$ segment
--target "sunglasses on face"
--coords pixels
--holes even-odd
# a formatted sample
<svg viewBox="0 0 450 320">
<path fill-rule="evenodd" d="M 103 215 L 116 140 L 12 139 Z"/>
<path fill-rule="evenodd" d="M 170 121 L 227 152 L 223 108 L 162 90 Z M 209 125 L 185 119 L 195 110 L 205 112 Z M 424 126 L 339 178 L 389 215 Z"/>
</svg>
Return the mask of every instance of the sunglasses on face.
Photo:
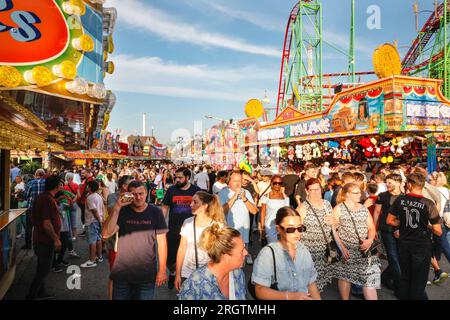
<svg viewBox="0 0 450 320">
<path fill-rule="evenodd" d="M 284 183 L 280 182 L 272 182 L 272 185 L 281 185 Z"/>
<path fill-rule="evenodd" d="M 295 231 L 299 231 L 297 232 L 301 233 L 306 231 L 306 226 L 302 225 L 298 226 L 300 227 L 287 227 L 279 226 L 287 233 L 294 233 Z"/>
</svg>

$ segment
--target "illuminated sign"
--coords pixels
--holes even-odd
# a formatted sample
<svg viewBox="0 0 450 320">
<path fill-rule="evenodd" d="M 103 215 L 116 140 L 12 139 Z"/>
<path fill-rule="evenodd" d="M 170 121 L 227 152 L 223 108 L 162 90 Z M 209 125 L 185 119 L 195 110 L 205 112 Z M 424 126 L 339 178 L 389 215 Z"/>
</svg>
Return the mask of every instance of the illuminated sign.
<svg viewBox="0 0 450 320">
<path fill-rule="evenodd" d="M 331 131 L 331 127 L 330 120 L 327 118 L 319 120 L 314 120 L 301 123 L 291 125 L 290 128 L 290 135 L 291 137 L 295 137 L 304 135 L 319 134 L 328 133 Z"/>
<path fill-rule="evenodd" d="M 258 141 L 266 141 L 270 140 L 281 139 L 285 137 L 285 128 L 283 127 L 278 127 L 280 128 L 275 128 L 262 130 L 258 132 Z"/>
<path fill-rule="evenodd" d="M 63 54 L 69 44 L 69 30 L 64 15 L 59 7 L 54 0 L 27 1 L 7 0 L 0 0 L 0 42 L 3 48 L 8 48 L 0 50 L 0 64 L 7 65 L 27 65 L 41 63 L 54 59 Z"/>
<path fill-rule="evenodd" d="M 439 125 L 450 125 L 450 106 L 441 103 L 419 102 L 406 102 L 406 108 L 407 124 L 410 125 L 434 126 Z"/>
</svg>

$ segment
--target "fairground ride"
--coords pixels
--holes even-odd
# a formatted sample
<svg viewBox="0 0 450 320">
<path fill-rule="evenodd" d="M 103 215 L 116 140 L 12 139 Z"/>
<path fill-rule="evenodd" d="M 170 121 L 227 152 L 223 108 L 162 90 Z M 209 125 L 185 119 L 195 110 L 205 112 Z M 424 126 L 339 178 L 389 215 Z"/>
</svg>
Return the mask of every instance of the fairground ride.
<svg viewBox="0 0 450 320">
<path fill-rule="evenodd" d="M 320 0 L 301 0 L 294 7 L 288 19 L 284 41 L 277 102 L 276 116 L 289 105 L 306 114 L 322 112 L 328 108 L 335 94 L 341 90 L 360 85 L 362 77 L 375 74 L 372 72 L 356 72 L 355 35 L 355 1 L 351 0 L 351 14 L 349 44 L 348 52 L 323 40 L 322 15 L 322 5 Z M 421 11 L 432 13 L 420 31 L 402 62 L 402 74 L 412 76 L 428 78 L 443 79 L 442 91 L 446 97 L 450 99 L 450 59 L 449 0 L 445 0 L 440 3 L 436 0 L 434 11 Z M 324 43 L 329 46 L 348 59 L 347 71 L 339 73 L 323 73 L 323 47 Z M 414 4 L 414 12 L 418 15 L 418 5 Z M 342 77 L 347 77 L 346 82 Z"/>
<path fill-rule="evenodd" d="M 277 104 L 277 115 L 288 106 L 293 106 L 306 114 L 324 111 L 330 104 L 334 95 L 335 88 L 339 85 L 342 89 L 355 86 L 356 77 L 373 74 L 373 72 L 355 72 L 356 57 L 355 52 L 355 1 L 351 0 L 350 43 L 348 52 L 328 42 L 323 39 L 322 18 L 322 5 L 320 0 L 302 0 L 295 5 L 289 17 L 286 29 L 283 48 Z M 345 72 L 323 74 L 323 47 L 325 43 L 348 60 L 348 68 Z M 342 77 L 347 77 L 347 83 L 343 84 Z"/>
<path fill-rule="evenodd" d="M 441 79 L 444 80 L 442 91 L 447 98 L 450 98 L 450 49 L 449 47 L 450 41 L 449 19 L 450 21 L 449 10 L 449 0 L 445 0 L 441 3 L 435 2 L 435 11 L 421 11 L 424 12 L 431 12 L 430 16 L 423 26 L 419 31 L 417 36 L 402 62 L 402 73 L 406 75 L 421 77 Z M 416 16 L 420 13 L 417 3 L 414 8 Z"/>
</svg>

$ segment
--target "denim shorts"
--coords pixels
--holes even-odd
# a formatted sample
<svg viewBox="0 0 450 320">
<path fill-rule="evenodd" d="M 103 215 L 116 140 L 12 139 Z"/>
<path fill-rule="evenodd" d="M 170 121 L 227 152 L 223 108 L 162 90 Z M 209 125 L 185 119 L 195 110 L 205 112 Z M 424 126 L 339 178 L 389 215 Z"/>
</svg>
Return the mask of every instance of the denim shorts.
<svg viewBox="0 0 450 320">
<path fill-rule="evenodd" d="M 94 244 L 98 241 L 101 241 L 101 230 L 100 223 L 97 221 L 93 222 L 87 226 L 87 240 L 89 244 Z"/>
</svg>

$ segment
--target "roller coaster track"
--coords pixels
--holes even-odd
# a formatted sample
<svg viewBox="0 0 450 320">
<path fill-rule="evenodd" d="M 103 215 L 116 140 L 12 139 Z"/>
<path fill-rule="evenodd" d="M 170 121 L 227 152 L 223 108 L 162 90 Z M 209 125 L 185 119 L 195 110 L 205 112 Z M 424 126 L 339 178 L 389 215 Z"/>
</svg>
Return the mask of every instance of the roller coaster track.
<svg viewBox="0 0 450 320">
<path fill-rule="evenodd" d="M 443 3 L 438 6 L 437 11 L 432 13 L 419 33 L 417 37 L 414 41 L 412 45 L 402 61 L 402 74 L 409 74 L 417 70 L 420 70 L 428 65 L 437 61 L 442 58 L 443 58 L 444 54 L 442 51 L 434 55 L 428 59 L 422 62 L 418 63 L 417 62 L 424 48 L 425 49 L 431 38 L 439 32 L 441 25 L 441 18 L 443 18 L 444 12 L 444 5 Z"/>
<path fill-rule="evenodd" d="M 297 18 L 299 10 L 299 3 L 297 3 L 293 9 L 292 9 L 286 29 L 283 48 L 279 83 L 278 96 L 277 100 L 276 115 L 278 116 L 281 105 L 282 106 L 285 94 L 286 86 L 286 77 L 284 77 L 285 69 L 289 64 L 290 55 L 292 42 L 292 29 Z"/>
</svg>

